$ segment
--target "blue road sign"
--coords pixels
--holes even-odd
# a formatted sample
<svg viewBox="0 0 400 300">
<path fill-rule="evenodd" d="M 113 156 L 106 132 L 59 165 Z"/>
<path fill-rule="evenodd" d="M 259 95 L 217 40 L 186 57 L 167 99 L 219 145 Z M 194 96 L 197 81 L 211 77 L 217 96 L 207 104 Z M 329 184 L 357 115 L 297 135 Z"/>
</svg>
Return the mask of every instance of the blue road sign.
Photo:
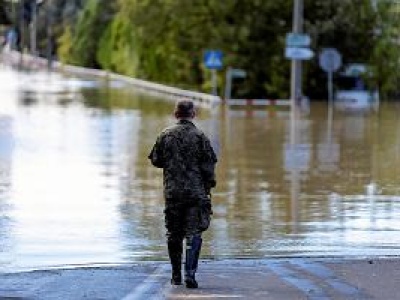
<svg viewBox="0 0 400 300">
<path fill-rule="evenodd" d="M 223 61 L 222 63 L 223 55 L 222 51 L 218 50 L 206 50 L 204 54 L 204 63 L 207 68 L 212 69 L 221 69 L 223 66 Z"/>
<path fill-rule="evenodd" d="M 309 35 L 305 34 L 293 33 L 288 33 L 286 36 L 286 46 L 289 47 L 309 47 L 311 43 L 311 39 Z"/>
<path fill-rule="evenodd" d="M 314 55 L 314 53 L 311 49 L 302 47 L 287 47 L 285 50 L 285 57 L 289 59 L 300 60 L 307 60 L 311 59 Z"/>
</svg>

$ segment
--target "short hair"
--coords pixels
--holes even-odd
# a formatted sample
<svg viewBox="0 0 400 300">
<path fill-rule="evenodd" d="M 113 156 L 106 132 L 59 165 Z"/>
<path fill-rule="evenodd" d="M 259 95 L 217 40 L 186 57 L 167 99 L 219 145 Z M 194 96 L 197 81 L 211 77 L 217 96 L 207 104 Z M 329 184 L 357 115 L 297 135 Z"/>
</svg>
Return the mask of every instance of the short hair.
<svg viewBox="0 0 400 300">
<path fill-rule="evenodd" d="M 179 100 L 176 102 L 175 109 L 175 114 L 177 118 L 185 118 L 192 117 L 192 116 L 194 112 L 194 104 L 192 101 L 188 100 Z"/>
</svg>

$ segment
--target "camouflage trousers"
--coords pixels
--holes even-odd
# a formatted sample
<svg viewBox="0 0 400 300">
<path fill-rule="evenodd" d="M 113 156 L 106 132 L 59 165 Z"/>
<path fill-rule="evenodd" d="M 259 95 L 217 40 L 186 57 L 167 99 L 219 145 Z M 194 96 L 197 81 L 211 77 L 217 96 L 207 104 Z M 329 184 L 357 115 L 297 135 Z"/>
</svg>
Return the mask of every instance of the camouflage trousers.
<svg viewBox="0 0 400 300">
<path fill-rule="evenodd" d="M 165 215 L 165 224 L 167 231 L 167 238 L 168 252 L 172 267 L 173 273 L 180 274 L 183 249 L 183 241 L 186 237 L 186 245 L 187 247 L 191 245 L 195 236 L 201 238 L 201 231 L 199 228 L 199 222 L 200 218 L 199 213 L 200 209 L 199 205 L 183 203 L 177 203 L 172 200 L 166 202 Z"/>
<path fill-rule="evenodd" d="M 201 232 L 203 232 L 199 229 L 200 213 L 200 206 L 199 205 L 183 203 L 177 203 L 172 200 L 168 199 L 166 203 L 165 214 L 165 224 L 167 231 L 167 235 L 168 241 L 182 242 L 185 237 L 188 239 L 192 238 L 194 236 L 201 236 Z"/>
</svg>

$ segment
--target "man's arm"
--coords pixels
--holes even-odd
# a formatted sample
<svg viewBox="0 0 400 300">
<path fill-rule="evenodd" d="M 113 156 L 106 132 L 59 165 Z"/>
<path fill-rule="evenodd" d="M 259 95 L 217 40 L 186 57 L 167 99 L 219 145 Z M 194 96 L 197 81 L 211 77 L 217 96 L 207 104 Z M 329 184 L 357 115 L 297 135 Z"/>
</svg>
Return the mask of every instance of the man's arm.
<svg viewBox="0 0 400 300">
<path fill-rule="evenodd" d="M 163 168 L 164 166 L 164 162 L 162 152 L 162 148 L 161 137 L 158 137 L 148 157 L 153 165 L 158 168 Z"/>
<path fill-rule="evenodd" d="M 215 166 L 217 162 L 217 158 L 215 153 L 208 138 L 204 136 L 204 138 L 202 146 L 203 155 L 201 163 L 201 168 L 202 176 L 206 190 L 207 193 L 209 194 L 211 190 L 212 187 L 213 189 L 216 185 L 215 170 Z"/>
</svg>

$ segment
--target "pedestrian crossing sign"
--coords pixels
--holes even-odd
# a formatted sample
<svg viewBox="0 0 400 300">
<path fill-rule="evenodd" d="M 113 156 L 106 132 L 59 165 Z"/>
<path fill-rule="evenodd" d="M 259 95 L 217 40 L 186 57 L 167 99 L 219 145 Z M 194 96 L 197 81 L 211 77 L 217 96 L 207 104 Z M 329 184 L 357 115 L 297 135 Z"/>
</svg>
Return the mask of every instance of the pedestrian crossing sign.
<svg viewBox="0 0 400 300">
<path fill-rule="evenodd" d="M 206 50 L 204 54 L 204 62 L 205 66 L 209 69 L 220 69 L 223 67 L 223 63 L 222 61 L 223 55 L 222 51 L 218 50 Z"/>
</svg>

